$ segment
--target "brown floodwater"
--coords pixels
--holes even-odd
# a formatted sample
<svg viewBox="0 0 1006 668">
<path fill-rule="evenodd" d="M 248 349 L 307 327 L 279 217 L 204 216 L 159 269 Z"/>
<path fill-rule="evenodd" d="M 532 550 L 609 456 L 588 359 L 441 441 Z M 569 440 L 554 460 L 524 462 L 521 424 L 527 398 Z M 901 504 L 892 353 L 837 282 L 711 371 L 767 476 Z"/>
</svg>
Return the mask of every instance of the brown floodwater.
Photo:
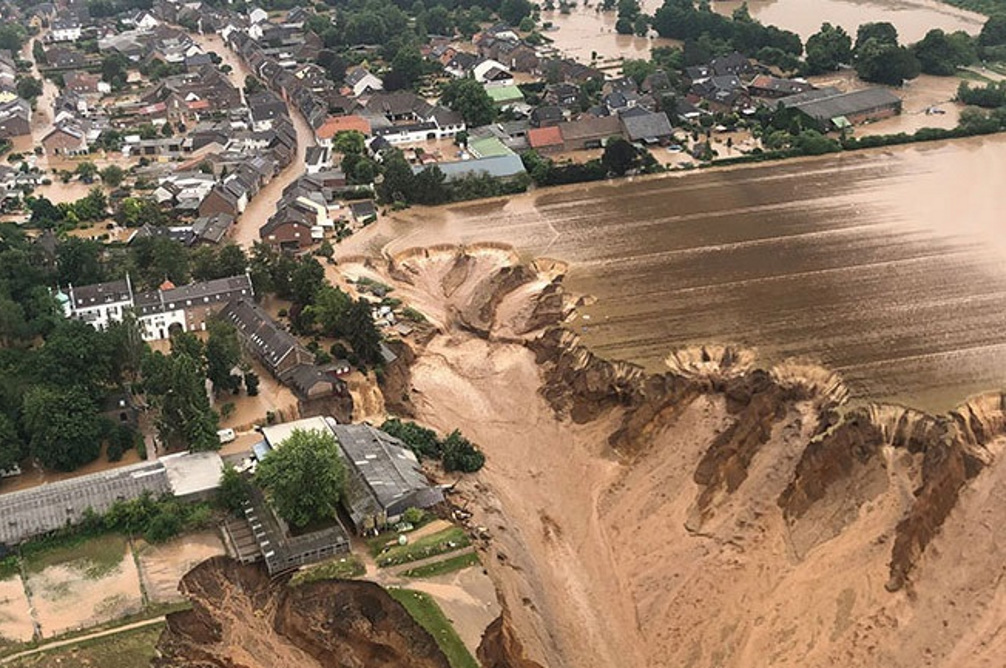
<svg viewBox="0 0 1006 668">
<path fill-rule="evenodd" d="M 902 43 L 919 41 L 930 29 L 939 28 L 949 32 L 960 30 L 976 35 L 986 20 L 984 16 L 947 5 L 935 0 L 748 0 L 749 12 L 759 21 L 798 33 L 804 39 L 818 31 L 824 21 L 841 26 L 854 36 L 859 25 L 869 22 L 888 21 L 897 27 Z M 614 30 L 616 18 L 615 12 L 599 12 L 600 1 L 596 0 L 586 3 L 576 3 L 566 15 L 558 11 L 542 12 L 542 20 L 551 22 L 559 29 L 546 33 L 556 48 L 587 63 L 595 51 L 600 60 L 622 58 L 646 58 L 652 46 L 678 44 L 671 40 L 619 35 Z M 728 16 L 743 4 L 744 0 L 712 0 L 713 10 Z M 641 0 L 640 4 L 644 13 L 651 15 L 662 5 L 662 0 Z"/>
<path fill-rule="evenodd" d="M 344 253 L 381 250 L 391 252 L 443 242 L 506 241 L 526 256 L 545 255 L 569 262 L 568 289 L 597 298 L 572 325 L 596 352 L 661 370 L 668 351 L 693 344 L 718 343 L 754 348 L 763 365 L 791 358 L 823 364 L 843 374 L 855 397 L 900 402 L 928 409 L 945 410 L 973 393 L 999 387 L 1006 370 L 1006 222 L 995 192 L 1006 182 L 1006 138 L 986 138 L 660 177 L 542 190 L 514 198 L 434 209 L 412 209 L 402 220 L 386 221 L 345 244 Z"/>
<path fill-rule="evenodd" d="M 798 33 L 804 40 L 819 30 L 823 21 L 841 26 L 854 38 L 858 26 L 864 23 L 885 21 L 897 26 L 901 43 L 912 43 L 920 40 L 930 29 L 939 28 L 947 32 L 962 31 L 977 35 L 987 18 L 979 14 L 959 9 L 935 0 L 749 0 L 748 5 L 751 15 L 764 24 L 772 25 Z M 711 3 L 715 11 L 728 16 L 743 4 L 743 0 L 715 0 Z"/>
</svg>

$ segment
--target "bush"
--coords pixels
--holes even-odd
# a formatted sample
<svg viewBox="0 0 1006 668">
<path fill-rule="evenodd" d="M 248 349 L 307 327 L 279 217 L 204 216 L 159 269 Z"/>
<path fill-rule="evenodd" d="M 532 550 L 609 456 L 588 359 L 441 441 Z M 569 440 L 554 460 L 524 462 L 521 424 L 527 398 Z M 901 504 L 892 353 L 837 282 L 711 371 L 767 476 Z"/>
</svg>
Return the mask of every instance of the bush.
<svg viewBox="0 0 1006 668">
<path fill-rule="evenodd" d="M 418 525 L 425 517 L 426 513 L 421 509 L 413 507 L 409 507 L 403 512 L 403 520 L 413 525 Z"/>
<path fill-rule="evenodd" d="M 117 462 L 121 460 L 124 454 L 121 446 L 115 442 L 109 442 L 106 451 L 107 460 L 110 462 Z"/>
<path fill-rule="evenodd" d="M 259 377 L 253 372 L 249 372 L 244 375 L 244 381 L 247 391 L 248 396 L 257 396 L 259 392 Z"/>
<path fill-rule="evenodd" d="M 143 534 L 145 540 L 151 543 L 157 543 L 164 542 L 174 537 L 180 532 L 182 524 L 180 518 L 174 513 L 162 511 L 150 520 Z"/>
<path fill-rule="evenodd" d="M 477 472 L 484 465 L 485 457 L 473 444 L 461 435 L 459 431 L 455 430 L 443 441 L 442 448 L 444 469 L 448 472 L 459 471 L 467 473 Z"/>
</svg>

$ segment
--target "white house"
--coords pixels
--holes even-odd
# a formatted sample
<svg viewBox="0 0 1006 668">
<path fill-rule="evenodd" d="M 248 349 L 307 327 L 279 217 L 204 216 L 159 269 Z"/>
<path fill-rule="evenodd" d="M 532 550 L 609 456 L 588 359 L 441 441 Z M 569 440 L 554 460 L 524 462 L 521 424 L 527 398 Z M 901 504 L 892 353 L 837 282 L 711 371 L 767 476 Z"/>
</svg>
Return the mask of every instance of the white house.
<svg viewBox="0 0 1006 668">
<path fill-rule="evenodd" d="M 476 81 L 487 86 L 505 86 L 514 84 L 514 77 L 505 65 L 496 61 L 491 59 L 487 59 L 474 66 L 472 70 L 472 74 Z"/>
<path fill-rule="evenodd" d="M 82 34 L 82 25 L 78 20 L 68 18 L 66 19 L 58 19 L 52 23 L 51 29 L 48 35 L 48 40 L 52 42 L 61 42 L 76 41 L 80 39 Z"/>
<path fill-rule="evenodd" d="M 110 323 L 121 321 L 126 311 L 131 309 L 136 315 L 145 341 L 157 340 L 169 338 L 172 330 L 189 331 L 204 331 L 208 318 L 233 300 L 252 297 L 254 293 L 248 274 L 176 287 L 167 280 L 157 290 L 135 294 L 128 273 L 125 279 L 82 287 L 68 286 L 67 292 L 60 291 L 55 295 L 67 317 L 81 320 L 98 329 L 107 328 Z"/>
<path fill-rule="evenodd" d="M 383 81 L 378 77 L 373 74 L 363 66 L 356 66 L 347 71 L 344 80 L 346 84 L 352 88 L 354 98 L 364 93 L 383 90 Z"/>
<path fill-rule="evenodd" d="M 268 13 L 264 10 L 254 6 L 248 13 L 248 17 L 251 24 L 253 25 L 269 21 L 268 20 Z"/>
</svg>

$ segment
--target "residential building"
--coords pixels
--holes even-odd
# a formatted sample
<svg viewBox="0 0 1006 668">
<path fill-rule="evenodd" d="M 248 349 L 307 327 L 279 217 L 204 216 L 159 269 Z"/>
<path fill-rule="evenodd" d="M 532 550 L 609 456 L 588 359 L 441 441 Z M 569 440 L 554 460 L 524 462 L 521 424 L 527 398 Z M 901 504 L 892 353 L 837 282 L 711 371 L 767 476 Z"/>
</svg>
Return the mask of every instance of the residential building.
<svg viewBox="0 0 1006 668">
<path fill-rule="evenodd" d="M 143 340 L 167 339 L 176 328 L 182 331 L 204 331 L 209 318 L 232 300 L 252 297 L 254 293 L 249 276 L 242 275 L 176 287 L 167 280 L 158 290 L 136 294 L 128 274 L 125 279 L 82 287 L 68 286 L 66 292 L 56 294 L 67 317 L 83 320 L 97 329 L 104 329 L 112 322 L 121 321 L 127 309 L 135 313 L 142 329 Z"/>
<path fill-rule="evenodd" d="M 82 23 L 75 17 L 68 17 L 66 18 L 57 18 L 51 24 L 51 28 L 47 36 L 48 41 L 53 42 L 72 42 L 77 41 L 81 38 L 82 32 Z"/>
<path fill-rule="evenodd" d="M 647 144 L 656 144 L 665 145 L 669 143 L 673 136 L 673 130 L 670 122 L 666 114 L 662 112 L 651 112 L 637 108 L 636 113 L 626 113 L 619 116 L 625 138 L 632 142 L 641 142 Z"/>
<path fill-rule="evenodd" d="M 366 68 L 362 66 L 356 66 L 347 70 L 344 80 L 345 84 L 352 90 L 353 97 L 358 97 L 367 93 L 371 93 L 383 90 L 383 81 L 378 77 L 373 74 Z"/>
</svg>

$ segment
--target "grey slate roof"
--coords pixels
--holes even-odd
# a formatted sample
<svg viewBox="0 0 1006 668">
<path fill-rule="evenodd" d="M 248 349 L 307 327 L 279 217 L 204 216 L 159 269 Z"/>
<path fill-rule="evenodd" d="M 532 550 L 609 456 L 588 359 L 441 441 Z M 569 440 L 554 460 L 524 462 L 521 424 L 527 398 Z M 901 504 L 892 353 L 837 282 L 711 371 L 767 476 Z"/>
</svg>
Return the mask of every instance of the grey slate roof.
<svg viewBox="0 0 1006 668">
<path fill-rule="evenodd" d="M 624 115 L 621 120 L 630 141 L 649 140 L 653 141 L 670 136 L 673 131 L 670 123 L 665 113 L 650 113 L 643 115 Z"/>
<path fill-rule="evenodd" d="M 389 509 L 421 492 L 428 505 L 436 502 L 437 493 L 428 496 L 424 493 L 431 488 L 423 473 L 414 453 L 402 441 L 366 424 L 340 425 L 330 424 L 348 464 L 359 476 L 351 476 L 347 489 L 347 500 L 354 523 L 359 524 L 364 517 L 376 515 Z"/>
<path fill-rule="evenodd" d="M 851 92 L 826 95 L 812 96 L 811 93 L 818 93 L 822 91 L 812 91 L 801 95 L 804 99 L 795 103 L 792 102 L 792 97 L 782 98 L 779 102 L 785 107 L 798 109 L 812 118 L 821 121 L 827 121 L 838 117 L 854 115 L 886 107 L 899 107 L 902 103 L 900 98 L 884 88 L 871 88 Z M 810 95 L 810 99 L 805 98 Z"/>
<path fill-rule="evenodd" d="M 71 297 L 76 308 L 82 308 L 101 304 L 128 301 L 132 298 L 129 283 L 124 279 L 79 287 L 71 287 Z"/>
<path fill-rule="evenodd" d="M 503 155 L 464 161 L 440 163 L 436 165 L 444 174 L 448 181 L 470 175 L 485 173 L 494 178 L 505 178 L 515 176 L 526 172 L 519 156 L 513 155 Z M 418 173 L 425 169 L 425 166 L 413 166 L 414 173 Z"/>
<path fill-rule="evenodd" d="M 221 317 L 235 325 L 241 338 L 252 347 L 257 356 L 274 370 L 285 357 L 297 350 L 300 345 L 294 337 L 280 327 L 259 307 L 249 300 L 242 299 L 230 302 L 220 313 Z M 305 355 L 310 356 L 308 352 L 304 350 Z"/>
<path fill-rule="evenodd" d="M 136 499 L 146 491 L 156 496 L 172 492 L 163 463 L 157 462 L 146 462 L 48 484 L 31 489 L 0 495 L 0 544 L 13 545 L 35 536 L 42 535 L 81 520 L 86 509 L 90 508 L 99 513 L 105 512 L 119 499 Z"/>
</svg>

